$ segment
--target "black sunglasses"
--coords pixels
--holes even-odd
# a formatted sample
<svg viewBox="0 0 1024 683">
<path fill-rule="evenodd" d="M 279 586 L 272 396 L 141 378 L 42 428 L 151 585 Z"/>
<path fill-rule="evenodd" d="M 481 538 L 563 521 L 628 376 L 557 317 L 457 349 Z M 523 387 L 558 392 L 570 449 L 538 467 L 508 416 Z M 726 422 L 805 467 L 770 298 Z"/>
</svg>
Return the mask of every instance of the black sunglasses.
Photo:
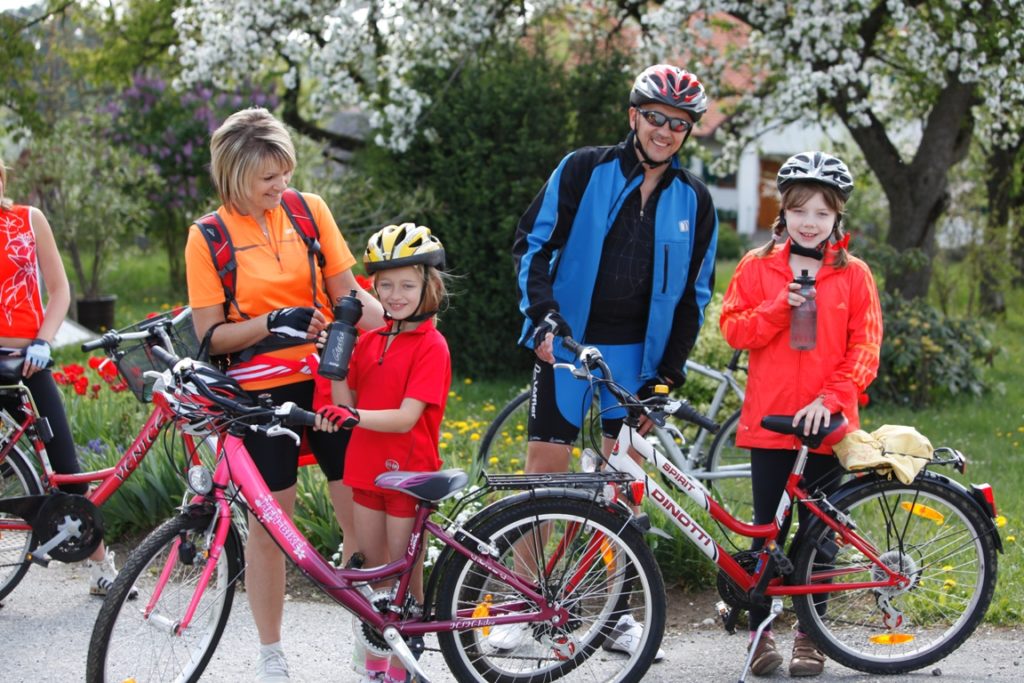
<svg viewBox="0 0 1024 683">
<path fill-rule="evenodd" d="M 668 123 L 670 130 L 677 133 L 686 132 L 692 129 L 693 123 L 687 119 L 676 117 L 670 117 L 660 112 L 652 110 L 648 110 L 637 108 L 637 112 L 651 125 L 657 127 L 661 127 Z"/>
</svg>

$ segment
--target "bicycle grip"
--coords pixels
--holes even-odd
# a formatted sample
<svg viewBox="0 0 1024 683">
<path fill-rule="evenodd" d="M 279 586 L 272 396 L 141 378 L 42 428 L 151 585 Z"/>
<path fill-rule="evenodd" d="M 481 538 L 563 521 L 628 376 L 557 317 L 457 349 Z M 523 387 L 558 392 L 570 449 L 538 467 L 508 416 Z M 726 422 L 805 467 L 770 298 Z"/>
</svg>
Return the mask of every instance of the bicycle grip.
<svg viewBox="0 0 1024 683">
<path fill-rule="evenodd" d="M 151 353 L 169 369 L 173 369 L 174 365 L 178 362 L 179 358 L 158 345 L 155 345 L 150 348 Z"/>
<path fill-rule="evenodd" d="M 117 334 L 111 331 L 104 334 L 100 338 L 82 343 L 81 348 L 82 352 L 90 352 L 99 349 L 110 349 L 117 345 L 118 339 Z"/>
<path fill-rule="evenodd" d="M 298 406 L 293 404 L 288 413 L 282 420 L 283 423 L 290 426 L 296 426 L 311 427 L 315 426 L 316 418 L 316 413 L 303 409 Z"/>
<path fill-rule="evenodd" d="M 691 405 L 684 401 L 671 413 L 676 417 L 690 422 L 714 434 L 719 432 L 721 425 L 698 411 Z"/>
</svg>

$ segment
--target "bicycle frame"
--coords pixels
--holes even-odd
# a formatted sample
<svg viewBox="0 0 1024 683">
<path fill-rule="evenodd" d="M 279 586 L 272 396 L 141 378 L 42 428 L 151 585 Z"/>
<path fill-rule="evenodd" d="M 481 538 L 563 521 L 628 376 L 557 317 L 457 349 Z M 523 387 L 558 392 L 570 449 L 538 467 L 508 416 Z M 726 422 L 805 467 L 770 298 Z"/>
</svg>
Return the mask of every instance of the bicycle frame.
<svg viewBox="0 0 1024 683">
<path fill-rule="evenodd" d="M 429 518 L 434 511 L 431 505 L 422 503 L 418 506 L 408 547 L 402 558 L 382 566 L 366 569 L 335 568 L 315 549 L 281 508 L 260 475 L 240 437 L 228 434 L 218 446 L 219 459 L 214 476 L 213 498 L 198 496 L 193 503 L 212 503 L 217 508 L 211 559 L 197 584 L 192 601 L 176 628 L 183 630 L 188 627 L 223 549 L 231 523 L 230 503 L 223 491 L 232 483 L 251 504 L 251 512 L 289 558 L 316 584 L 339 604 L 382 633 L 392 627 L 400 636 L 417 636 L 444 631 L 454 631 L 544 620 L 565 619 L 565 610 L 556 605 L 548 605 L 543 595 L 513 572 L 509 571 L 488 555 L 489 545 L 473 538 L 480 550 L 470 548 Z M 424 533 L 429 533 L 457 552 L 471 559 L 478 567 L 514 587 L 526 600 L 492 606 L 490 616 L 475 618 L 469 609 L 452 620 L 426 620 L 418 618 L 401 621 L 399 615 L 390 611 L 384 614 L 376 610 L 360 584 L 369 584 L 398 577 L 395 604 L 403 605 L 411 580 L 413 566 L 424 544 Z M 156 604 L 175 560 L 172 552 L 146 612 L 148 616 Z M 453 531 L 467 533 L 458 524 Z M 515 612 L 513 616 L 501 616 L 506 612 Z M 399 652 L 404 644 L 394 648 Z"/>
<path fill-rule="evenodd" d="M 718 384 L 707 412 L 708 417 L 716 419 L 727 395 L 730 390 L 738 397 L 741 403 L 745 396 L 744 388 L 737 382 L 733 373 L 737 368 L 742 351 L 735 351 L 724 372 L 690 360 L 686 361 L 687 372 L 693 372 L 708 378 Z M 706 456 L 705 444 L 711 433 L 703 428 L 698 428 L 697 434 L 686 456 L 693 469 L 699 468 L 704 464 L 702 460 Z M 713 479 L 731 475 L 724 475 L 704 472 L 700 479 Z"/>
<path fill-rule="evenodd" d="M 794 499 L 803 503 L 812 514 L 820 519 L 849 544 L 864 554 L 867 563 L 879 568 L 885 578 L 878 581 L 838 584 L 828 582 L 842 573 L 837 571 L 816 573 L 810 584 L 784 584 L 779 576 L 768 580 L 763 594 L 770 597 L 779 596 L 836 592 L 869 588 L 903 588 L 910 582 L 910 578 L 894 570 L 881 561 L 877 550 L 861 538 L 852 527 L 836 520 L 822 509 L 800 484 L 808 450 L 805 445 L 800 450 L 771 523 L 756 525 L 744 523 L 734 518 L 713 498 L 699 481 L 664 458 L 642 437 L 634 436 L 635 430 L 624 423 L 608 460 L 608 466 L 617 471 L 628 473 L 645 484 L 645 495 L 662 509 L 684 536 L 723 571 L 744 591 L 751 591 L 766 579 L 765 573 L 771 570 L 771 562 L 759 562 L 753 573 L 747 571 L 660 485 L 655 477 L 649 477 L 640 465 L 626 454 L 631 448 L 656 467 L 674 487 L 686 494 L 693 502 L 732 532 L 751 539 L 762 538 L 767 542 L 777 538 L 786 516 L 790 514 Z"/>
</svg>

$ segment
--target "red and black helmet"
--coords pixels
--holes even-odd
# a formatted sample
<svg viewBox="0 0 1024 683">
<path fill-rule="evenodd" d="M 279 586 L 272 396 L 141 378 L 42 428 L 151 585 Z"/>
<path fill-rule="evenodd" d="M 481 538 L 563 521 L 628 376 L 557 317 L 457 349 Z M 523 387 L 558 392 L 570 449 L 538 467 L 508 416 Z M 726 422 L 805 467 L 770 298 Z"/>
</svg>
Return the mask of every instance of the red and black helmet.
<svg viewBox="0 0 1024 683">
<path fill-rule="evenodd" d="M 647 68 L 635 79 L 630 95 L 630 106 L 637 106 L 653 102 L 663 104 L 686 111 L 696 123 L 708 109 L 708 99 L 704 88 L 696 76 L 685 70 L 675 66 L 666 64 L 658 64 Z"/>
</svg>

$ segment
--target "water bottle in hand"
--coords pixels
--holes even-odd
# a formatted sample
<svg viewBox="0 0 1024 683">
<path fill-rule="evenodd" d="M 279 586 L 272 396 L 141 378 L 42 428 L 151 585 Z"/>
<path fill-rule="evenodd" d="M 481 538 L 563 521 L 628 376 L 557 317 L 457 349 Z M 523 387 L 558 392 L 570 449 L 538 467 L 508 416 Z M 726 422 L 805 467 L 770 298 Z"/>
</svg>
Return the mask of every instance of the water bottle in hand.
<svg viewBox="0 0 1024 683">
<path fill-rule="evenodd" d="M 322 352 L 318 373 L 322 376 L 334 380 L 342 380 L 347 377 L 349 361 L 357 336 L 355 325 L 362 315 L 362 302 L 356 297 L 356 293 L 353 289 L 349 295 L 339 298 L 334 308 L 334 321 L 328 326 L 328 335 Z"/>
<path fill-rule="evenodd" d="M 817 313 L 815 297 L 816 291 L 814 286 L 815 280 L 809 275 L 807 270 L 802 270 L 802 274 L 793 281 L 801 285 L 797 293 L 806 298 L 804 302 L 792 310 L 791 320 L 790 341 L 791 348 L 797 350 L 810 350 L 816 347 L 816 333 Z"/>
</svg>

